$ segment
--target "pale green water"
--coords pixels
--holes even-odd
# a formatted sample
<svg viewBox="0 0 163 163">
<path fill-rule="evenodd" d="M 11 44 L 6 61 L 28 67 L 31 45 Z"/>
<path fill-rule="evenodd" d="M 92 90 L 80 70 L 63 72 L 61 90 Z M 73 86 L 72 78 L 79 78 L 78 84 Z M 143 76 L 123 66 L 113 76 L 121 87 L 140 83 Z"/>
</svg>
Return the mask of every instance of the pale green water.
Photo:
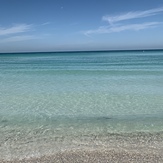
<svg viewBox="0 0 163 163">
<path fill-rule="evenodd" d="M 36 146 L 40 141 L 45 145 L 49 139 L 57 142 L 62 140 L 56 140 L 56 137 L 64 137 L 63 145 L 79 136 L 83 140 L 83 134 L 87 135 L 88 139 L 92 135 L 97 135 L 101 134 L 106 135 L 112 133 L 133 133 L 137 132 L 154 133 L 163 132 L 163 51 L 122 51 L 118 52 L 101 52 L 59 53 L 37 53 L 15 54 L 0 54 L 0 134 L 1 151 L 8 150 L 9 157 L 13 157 L 11 150 L 19 147 L 22 151 L 21 143 L 28 145 L 28 144 Z"/>
</svg>

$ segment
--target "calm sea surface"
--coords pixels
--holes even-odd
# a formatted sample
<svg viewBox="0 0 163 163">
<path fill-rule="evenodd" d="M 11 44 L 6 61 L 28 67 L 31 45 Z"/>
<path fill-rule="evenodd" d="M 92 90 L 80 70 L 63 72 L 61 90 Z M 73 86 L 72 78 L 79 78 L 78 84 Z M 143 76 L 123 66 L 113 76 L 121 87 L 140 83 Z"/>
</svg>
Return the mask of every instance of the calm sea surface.
<svg viewBox="0 0 163 163">
<path fill-rule="evenodd" d="M 0 54 L 0 146 L 0 152 L 5 156 L 9 158 L 14 156 L 13 150 L 17 151 L 16 155 L 19 155 L 20 150 L 30 154 L 30 147 L 32 146 L 38 149 L 40 141 L 45 147 L 50 140 L 54 142 L 61 142 L 65 146 L 74 139 L 78 138 L 82 139 L 101 134 L 105 135 L 113 133 L 117 134 L 120 133 L 157 133 L 163 131 L 163 51 L 129 51 L 107 52 L 81 52 L 49 53 Z M 22 148 L 26 145 L 26 149 Z M 38 154 L 42 153 L 39 150 Z"/>
</svg>

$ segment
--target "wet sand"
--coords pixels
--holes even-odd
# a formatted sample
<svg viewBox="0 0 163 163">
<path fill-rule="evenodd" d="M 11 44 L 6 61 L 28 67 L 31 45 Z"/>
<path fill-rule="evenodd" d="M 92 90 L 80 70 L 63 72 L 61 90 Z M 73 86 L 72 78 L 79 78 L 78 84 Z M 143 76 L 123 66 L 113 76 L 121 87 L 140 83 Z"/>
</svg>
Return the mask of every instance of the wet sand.
<svg viewBox="0 0 163 163">
<path fill-rule="evenodd" d="M 20 160 L 15 159 L 15 160 L 10 161 L 0 160 L 1 163 L 97 163 L 112 163 L 116 162 L 123 163 L 131 163 L 129 162 L 136 163 L 159 163 L 163 162 L 163 155 L 161 152 L 157 152 L 157 150 L 149 151 L 147 149 L 143 151 L 142 150 L 138 151 L 123 150 L 117 149 L 93 149 L 91 150 L 72 150 L 68 151 L 68 150 L 55 153 L 55 154 L 41 156 L 36 158 L 33 157 Z"/>
</svg>

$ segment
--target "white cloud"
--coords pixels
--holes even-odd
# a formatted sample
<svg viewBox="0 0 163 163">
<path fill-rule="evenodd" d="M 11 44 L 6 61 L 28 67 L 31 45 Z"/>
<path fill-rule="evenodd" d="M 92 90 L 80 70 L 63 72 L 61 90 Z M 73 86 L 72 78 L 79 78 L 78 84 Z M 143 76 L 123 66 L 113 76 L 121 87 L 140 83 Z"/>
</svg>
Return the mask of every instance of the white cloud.
<svg viewBox="0 0 163 163">
<path fill-rule="evenodd" d="M 14 36 L 6 38 L 0 40 L 0 43 L 15 42 L 28 40 L 37 39 L 38 39 L 38 38 L 32 35 L 21 35 L 19 36 Z"/>
<path fill-rule="evenodd" d="M 26 32 L 30 30 L 32 25 L 22 24 L 18 24 L 20 25 L 15 25 L 9 28 L 0 28 L 0 36 L 3 36 L 13 34 L 21 33 Z"/>
<path fill-rule="evenodd" d="M 163 12 L 163 7 L 159 8 L 157 8 L 149 10 L 141 11 L 129 12 L 127 13 L 114 16 L 104 16 L 103 15 L 102 20 L 107 21 L 111 24 L 116 23 L 116 22 L 125 20 L 134 19 L 138 18 L 147 17 L 159 14 Z"/>
<path fill-rule="evenodd" d="M 134 24 L 122 25 L 106 26 L 102 26 L 98 28 L 99 29 L 85 31 L 84 34 L 88 36 L 91 34 L 101 34 L 108 33 L 119 32 L 127 30 L 131 30 L 136 31 L 148 28 L 152 28 L 158 26 L 158 25 L 163 23 L 158 22 L 146 22 L 148 23 Z"/>
<path fill-rule="evenodd" d="M 145 17 L 147 17 L 163 13 L 163 7 L 159 8 L 157 8 L 149 10 L 141 11 L 129 12 L 127 13 L 114 16 L 103 16 L 102 19 L 103 20 L 108 22 L 109 24 L 105 26 L 101 26 L 97 29 L 92 30 L 88 30 L 84 32 L 83 33 L 87 36 L 89 36 L 91 34 L 99 34 L 108 33 L 119 32 L 127 30 L 131 30 L 136 31 L 145 29 L 150 28 L 156 27 L 162 24 L 163 24 L 163 22 L 146 22 L 135 24 L 124 24 L 121 22 L 121 24 L 117 23 L 118 22 L 122 21 L 127 20 Z"/>
<path fill-rule="evenodd" d="M 40 25 L 42 25 L 42 26 L 51 24 L 51 22 L 46 22 Z"/>
<path fill-rule="evenodd" d="M 137 31 L 148 28 L 152 28 L 157 26 L 162 23 L 158 22 L 146 22 L 148 23 L 134 24 L 124 25 L 116 27 L 112 27 L 110 28 L 111 32 L 120 32 L 126 30 L 132 30 Z"/>
</svg>

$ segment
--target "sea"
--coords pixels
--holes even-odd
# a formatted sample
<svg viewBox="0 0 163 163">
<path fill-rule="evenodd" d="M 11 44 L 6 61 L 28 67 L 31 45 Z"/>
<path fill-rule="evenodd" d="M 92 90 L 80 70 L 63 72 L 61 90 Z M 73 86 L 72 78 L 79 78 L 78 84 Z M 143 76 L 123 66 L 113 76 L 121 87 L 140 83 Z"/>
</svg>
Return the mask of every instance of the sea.
<svg viewBox="0 0 163 163">
<path fill-rule="evenodd" d="M 128 51 L 100 51 L 78 52 L 64 52 L 18 53 L 1 53 L 0 56 L 0 159 L 12 160 L 18 158 L 38 157 L 58 151 L 72 149 L 106 147 L 115 147 L 127 148 L 127 145 L 133 146 L 137 140 L 141 146 L 140 140 L 147 145 L 147 138 L 152 143 L 151 147 L 158 148 L 163 146 L 163 129 L 163 50 L 130 50 Z"/>
</svg>

